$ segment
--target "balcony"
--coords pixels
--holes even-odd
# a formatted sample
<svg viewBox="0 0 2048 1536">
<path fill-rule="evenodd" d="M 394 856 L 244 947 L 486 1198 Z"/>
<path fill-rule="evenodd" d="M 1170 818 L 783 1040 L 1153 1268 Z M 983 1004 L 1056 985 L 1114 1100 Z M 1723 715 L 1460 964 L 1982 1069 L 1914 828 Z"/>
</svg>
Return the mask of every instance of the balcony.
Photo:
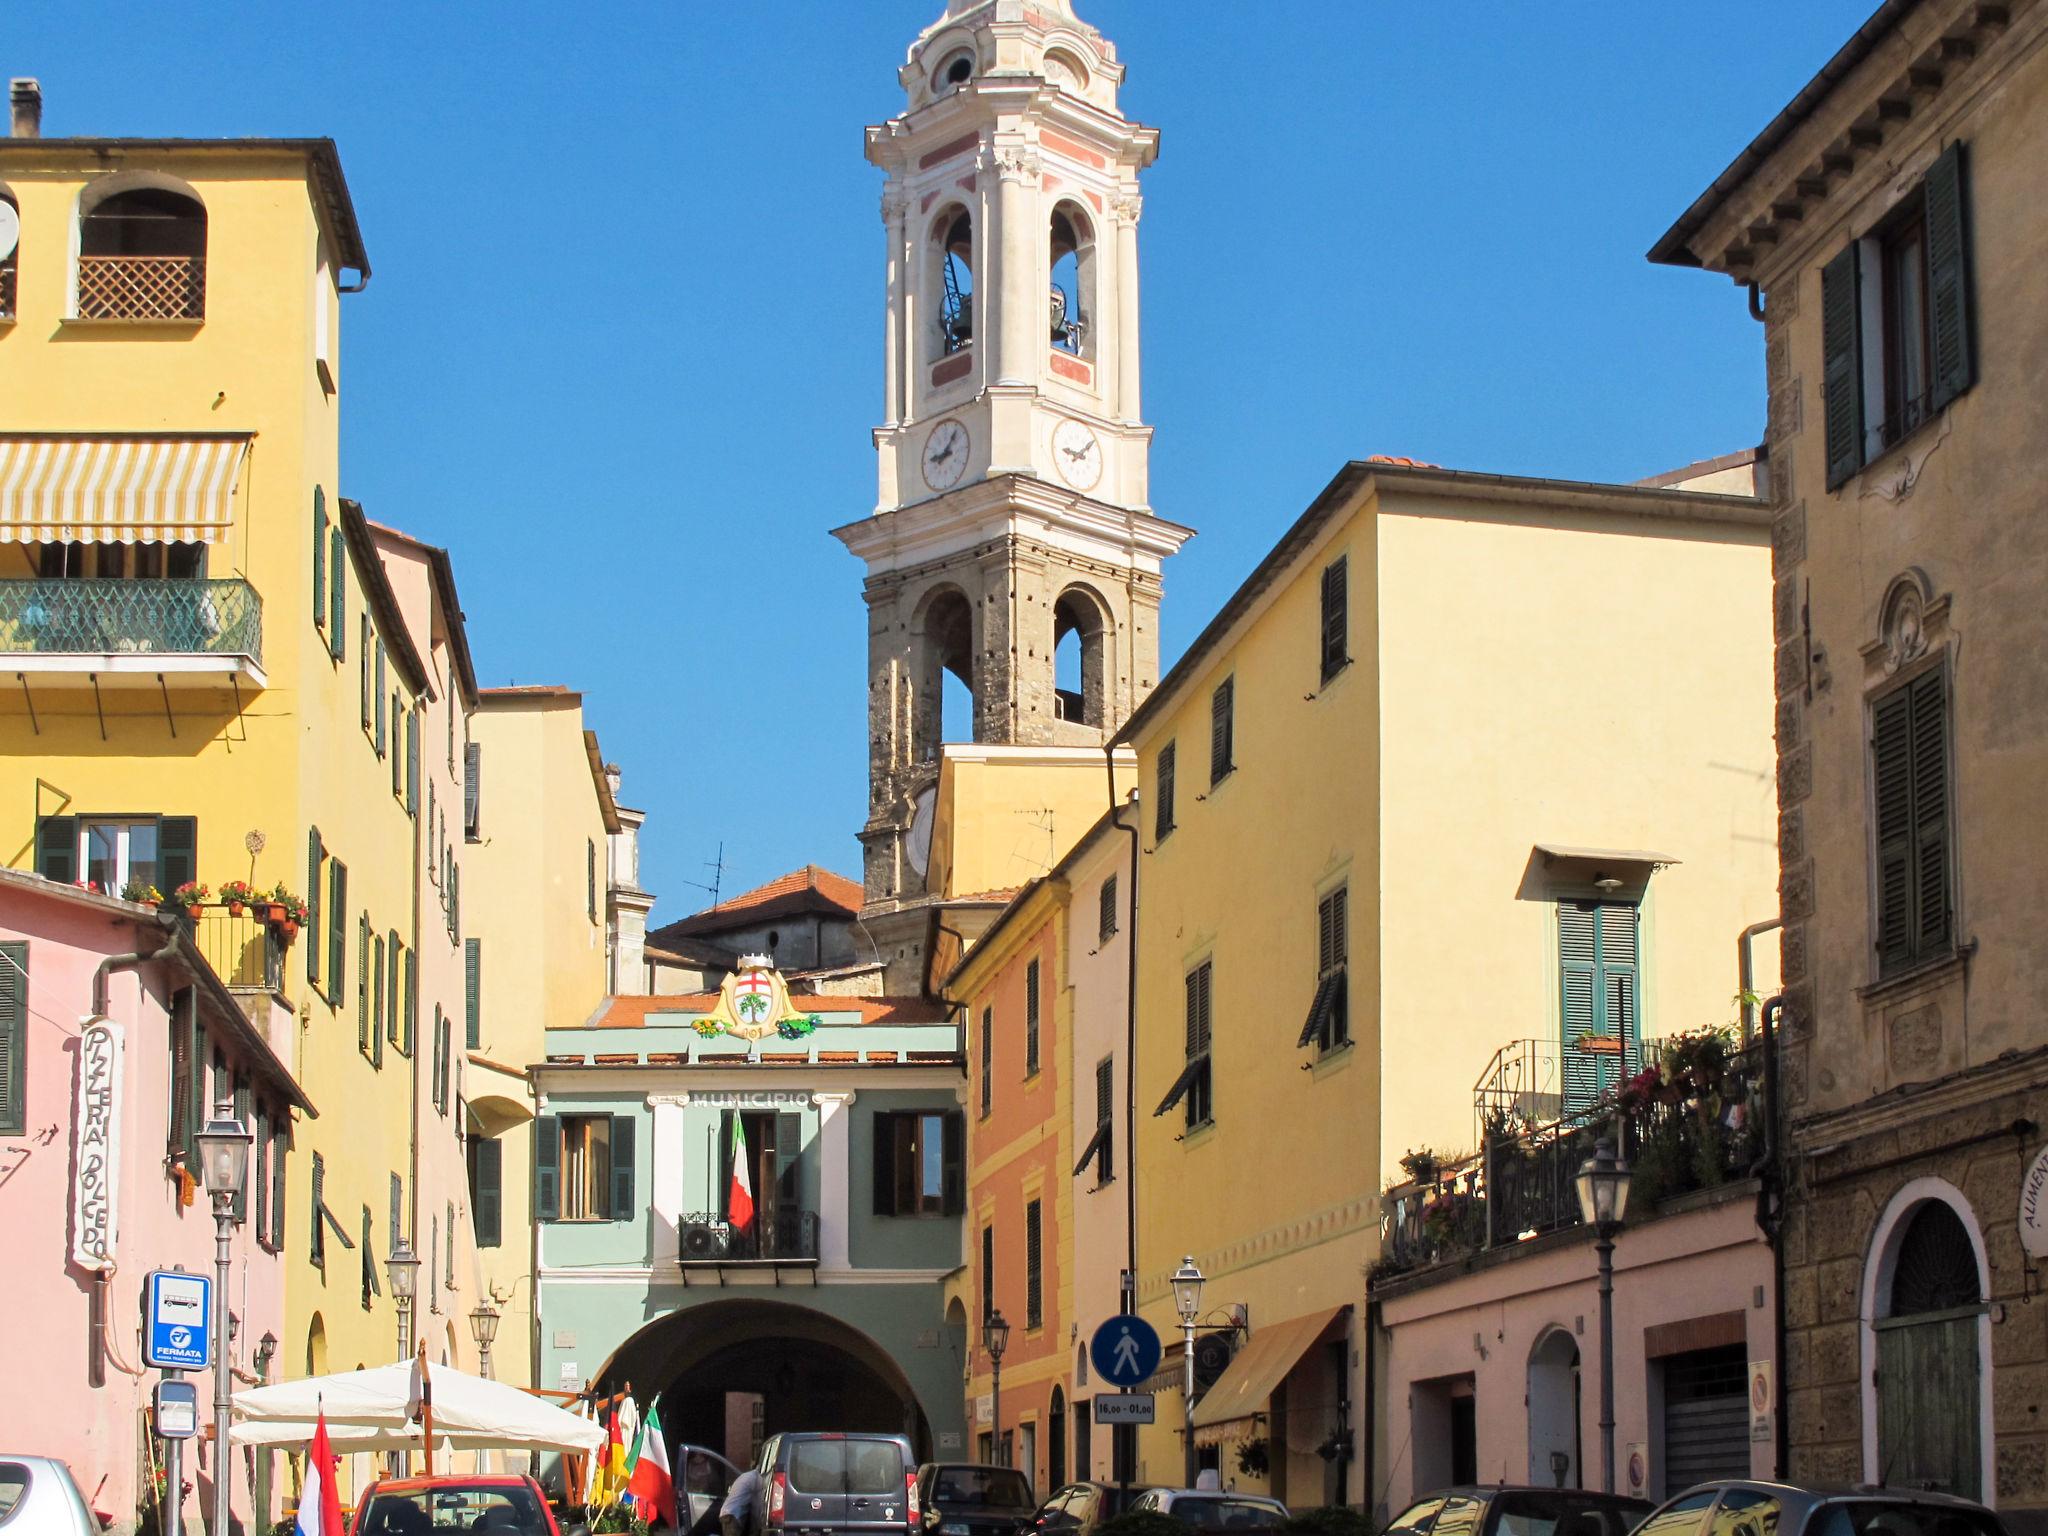
<svg viewBox="0 0 2048 1536">
<path fill-rule="evenodd" d="M 86 320 L 157 321 L 200 321 L 204 317 L 205 257 L 185 255 L 80 255 L 77 265 L 78 280 L 77 317 Z"/>
<path fill-rule="evenodd" d="M 234 681 L 254 689 L 265 685 L 261 659 L 262 604 L 257 591 L 242 579 L 161 579 L 38 578 L 0 581 L 0 669 L 58 679 L 68 676 L 99 682 L 125 678 L 133 682 Z"/>
<path fill-rule="evenodd" d="M 687 1214 L 677 1221 L 679 1263 L 684 1267 L 816 1266 L 819 1255 L 818 1215 L 813 1211 L 791 1209 L 760 1213 L 749 1227 L 740 1230 L 721 1217 L 706 1213 Z"/>
<path fill-rule="evenodd" d="M 229 988 L 278 992 L 283 990 L 285 947 L 276 929 L 266 919 L 260 920 L 247 911 L 237 917 L 229 908 L 208 906 L 194 924 L 194 936 L 201 953 L 219 977 Z"/>
</svg>

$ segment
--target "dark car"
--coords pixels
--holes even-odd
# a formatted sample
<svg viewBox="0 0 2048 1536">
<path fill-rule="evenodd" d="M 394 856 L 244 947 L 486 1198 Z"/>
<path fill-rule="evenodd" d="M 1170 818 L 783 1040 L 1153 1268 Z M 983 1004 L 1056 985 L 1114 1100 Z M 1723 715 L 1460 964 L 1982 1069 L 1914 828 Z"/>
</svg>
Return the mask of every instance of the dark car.
<svg viewBox="0 0 2048 1536">
<path fill-rule="evenodd" d="M 1998 1517 L 1980 1504 L 1936 1493 L 1887 1488 L 1817 1489 L 1754 1480 L 1723 1480 L 1695 1486 L 1660 1506 L 1636 1528 L 1636 1536 L 2006 1536 Z"/>
<path fill-rule="evenodd" d="M 1055 1491 L 1033 1514 L 1026 1529 L 1033 1536 L 1089 1536 L 1097 1526 L 1134 1505 L 1141 1496 L 1151 1491 L 1153 1485 L 1121 1485 L 1096 1482 L 1079 1482 L 1066 1485 Z"/>
<path fill-rule="evenodd" d="M 1584 1490 L 1497 1485 L 1453 1487 L 1435 1492 L 1411 1505 L 1387 1526 L 1385 1536 L 1626 1536 L 1653 1507 L 1645 1500 Z"/>
<path fill-rule="evenodd" d="M 918 1489 L 925 1531 L 933 1536 L 1016 1536 L 1030 1521 L 1038 1505 L 1028 1479 L 1017 1469 L 973 1463 L 930 1463 L 918 1469 Z"/>
<path fill-rule="evenodd" d="M 1133 1509 L 1154 1512 L 1171 1517 L 1195 1532 L 1278 1531 L 1289 1520 L 1289 1511 L 1283 1502 L 1263 1495 L 1219 1490 L 1156 1488 L 1136 1498 Z"/>
<path fill-rule="evenodd" d="M 758 1468 L 764 1485 L 754 1531 L 793 1536 L 923 1536 L 916 1463 L 909 1439 L 899 1435 L 847 1433 L 784 1433 L 770 1437 L 763 1448 Z"/>
<path fill-rule="evenodd" d="M 384 1480 L 370 1485 L 359 1500 L 349 1536 L 495 1536 L 562 1536 L 544 1492 L 532 1478 L 521 1475 L 460 1474 Z"/>
</svg>

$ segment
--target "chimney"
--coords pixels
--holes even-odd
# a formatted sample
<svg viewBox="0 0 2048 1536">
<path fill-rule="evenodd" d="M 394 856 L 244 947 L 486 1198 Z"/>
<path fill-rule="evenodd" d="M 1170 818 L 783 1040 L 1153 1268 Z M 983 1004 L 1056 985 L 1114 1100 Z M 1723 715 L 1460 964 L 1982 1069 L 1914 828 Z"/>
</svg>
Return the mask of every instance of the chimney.
<svg viewBox="0 0 2048 1536">
<path fill-rule="evenodd" d="M 42 93 L 39 81 L 35 78 L 17 77 L 10 80 L 11 118 L 11 132 L 13 137 L 21 139 L 33 139 L 41 137 Z"/>
</svg>

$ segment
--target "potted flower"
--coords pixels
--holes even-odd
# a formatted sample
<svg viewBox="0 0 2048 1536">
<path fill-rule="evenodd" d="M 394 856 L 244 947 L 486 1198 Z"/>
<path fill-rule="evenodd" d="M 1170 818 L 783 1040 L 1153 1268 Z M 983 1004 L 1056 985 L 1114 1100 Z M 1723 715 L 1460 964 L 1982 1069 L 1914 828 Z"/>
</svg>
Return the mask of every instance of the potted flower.
<svg viewBox="0 0 2048 1536">
<path fill-rule="evenodd" d="M 258 900 L 258 894 L 250 883 L 242 880 L 232 880 L 224 883 L 219 892 L 219 900 L 227 905 L 232 915 L 238 917 L 242 916 L 245 908 Z"/>
<path fill-rule="evenodd" d="M 1427 1184 L 1433 1180 L 1439 1165 L 1437 1155 L 1426 1146 L 1408 1152 L 1400 1160 L 1401 1166 L 1417 1184 Z"/>
<path fill-rule="evenodd" d="M 161 892 L 151 883 L 138 879 L 130 879 L 120 889 L 121 900 L 144 905 L 161 906 L 165 900 Z M 88 889 L 97 889 L 96 885 L 88 884 Z"/>
<path fill-rule="evenodd" d="M 183 908 L 192 919 L 197 920 L 200 916 L 203 907 L 211 897 L 210 889 L 206 884 L 196 881 L 187 881 L 176 887 L 172 894 L 172 901 L 175 906 Z"/>
<path fill-rule="evenodd" d="M 308 910 L 304 902 L 281 883 L 268 896 L 270 921 L 279 931 L 287 946 L 294 940 L 301 925 L 307 920 Z"/>
</svg>

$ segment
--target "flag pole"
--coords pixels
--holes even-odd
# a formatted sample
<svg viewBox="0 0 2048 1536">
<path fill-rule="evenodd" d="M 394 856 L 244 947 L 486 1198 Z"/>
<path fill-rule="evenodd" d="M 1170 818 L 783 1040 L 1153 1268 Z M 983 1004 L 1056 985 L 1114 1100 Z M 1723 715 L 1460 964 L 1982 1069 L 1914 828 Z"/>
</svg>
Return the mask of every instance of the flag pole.
<svg viewBox="0 0 2048 1536">
<path fill-rule="evenodd" d="M 422 1386 L 422 1403 L 425 1449 L 425 1476 L 434 1476 L 432 1391 L 426 1352 L 423 1344 L 419 1348 L 418 1357 Z"/>
</svg>

